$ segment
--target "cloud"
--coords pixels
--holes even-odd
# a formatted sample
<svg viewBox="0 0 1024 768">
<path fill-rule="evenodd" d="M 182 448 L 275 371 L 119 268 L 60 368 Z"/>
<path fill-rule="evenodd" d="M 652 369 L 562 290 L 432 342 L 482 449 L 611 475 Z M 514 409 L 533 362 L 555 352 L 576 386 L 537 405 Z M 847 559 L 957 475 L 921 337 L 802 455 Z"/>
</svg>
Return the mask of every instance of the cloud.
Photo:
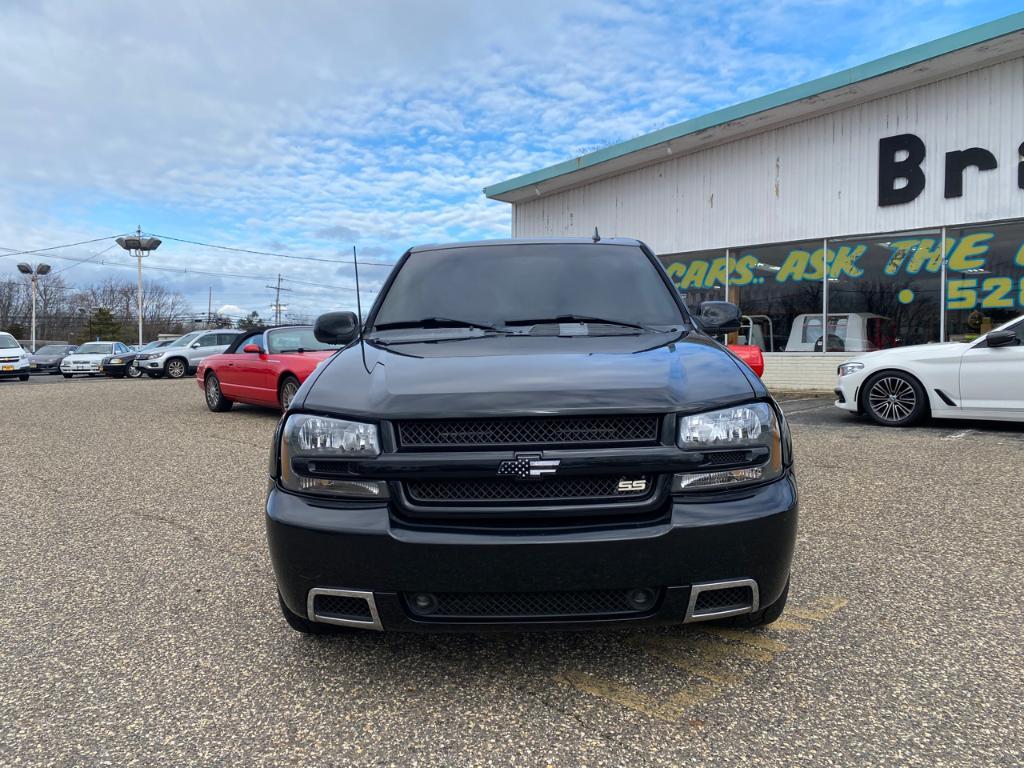
<svg viewBox="0 0 1024 768">
<path fill-rule="evenodd" d="M 123 232 L 139 224 L 157 234 L 296 256 L 350 260 L 338 246 L 359 240 L 361 259 L 388 265 L 413 244 L 508 236 L 511 207 L 482 198 L 481 187 L 572 157 L 579 147 L 601 146 L 827 73 L 1014 10 L 1006 0 L 929 6 L 926 16 L 915 3 L 877 7 L 848 0 L 748 2 L 565 0 L 519 0 L 512 14 L 504 4 L 435 0 L 429 3 L 309 0 L 298 13 L 291 5 L 228 0 L 219 3 L 41 2 L 0 4 L 0 148 L 0 247 L 32 248 Z M 167 240 L 145 263 L 146 276 L 182 291 L 205 313 L 210 288 L 217 302 L 269 308 L 278 273 L 290 289 L 287 304 L 296 311 L 355 307 L 350 265 L 221 251 Z M 112 271 L 131 277 L 131 260 L 112 254 L 70 270 L 66 279 L 87 282 Z M 378 288 L 388 268 L 367 264 L 363 287 Z M 83 248 L 53 253 L 55 267 L 61 255 L 84 259 L 96 251 Z M 0 280 L 13 269 L 0 255 Z"/>
<path fill-rule="evenodd" d="M 359 231 L 339 224 L 318 230 L 315 234 L 316 238 L 331 239 L 336 239 L 350 241 L 355 241 L 359 239 Z"/>
</svg>

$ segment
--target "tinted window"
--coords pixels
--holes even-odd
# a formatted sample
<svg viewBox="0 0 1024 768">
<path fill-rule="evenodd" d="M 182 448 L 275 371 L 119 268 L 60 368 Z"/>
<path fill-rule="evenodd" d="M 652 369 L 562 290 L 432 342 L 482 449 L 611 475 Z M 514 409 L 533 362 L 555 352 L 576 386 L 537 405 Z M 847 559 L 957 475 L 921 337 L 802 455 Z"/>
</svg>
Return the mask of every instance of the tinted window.
<svg viewBox="0 0 1024 768">
<path fill-rule="evenodd" d="M 92 342 L 80 345 L 76 351 L 77 354 L 111 354 L 113 344 L 101 342 Z"/>
<path fill-rule="evenodd" d="M 508 321 L 551 318 L 570 314 L 651 325 L 677 326 L 683 320 L 671 291 L 658 269 L 640 248 L 629 246 L 557 243 L 461 247 L 413 253 L 405 262 L 383 300 L 374 324 L 414 322 L 425 318 L 440 317 L 497 325 Z"/>
<path fill-rule="evenodd" d="M 218 346 L 220 343 L 218 334 L 209 334 L 202 337 L 198 340 L 200 348 Z"/>
<path fill-rule="evenodd" d="M 168 346 L 177 347 L 189 346 L 202 332 L 192 332 L 176 339 Z"/>
<path fill-rule="evenodd" d="M 218 345 L 222 345 L 225 346 L 230 344 L 237 338 L 238 334 L 234 333 L 224 333 L 222 334 L 218 334 Z"/>
</svg>

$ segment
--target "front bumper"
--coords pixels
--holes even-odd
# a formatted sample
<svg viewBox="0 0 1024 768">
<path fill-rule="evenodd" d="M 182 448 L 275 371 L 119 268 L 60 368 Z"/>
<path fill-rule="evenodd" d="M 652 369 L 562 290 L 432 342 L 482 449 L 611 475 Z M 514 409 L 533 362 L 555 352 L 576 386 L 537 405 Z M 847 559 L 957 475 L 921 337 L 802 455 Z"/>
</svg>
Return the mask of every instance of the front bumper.
<svg viewBox="0 0 1024 768">
<path fill-rule="evenodd" d="M 693 584 L 734 579 L 753 579 L 763 608 L 778 600 L 788 580 L 797 524 L 797 490 L 790 472 L 778 481 L 743 491 L 671 500 L 669 514 L 660 522 L 626 527 L 521 531 L 475 530 L 453 527 L 408 526 L 394 517 L 385 502 L 317 502 L 271 486 L 266 505 L 267 534 L 278 587 L 285 605 L 296 615 L 307 617 L 310 589 L 353 590 L 372 593 L 381 629 L 414 631 L 493 630 L 637 625 L 682 622 Z M 630 617 L 563 619 L 439 620 L 413 616 L 402 596 L 407 593 L 524 593 L 626 589 L 657 588 L 662 596 L 651 611 Z"/>
<path fill-rule="evenodd" d="M 126 375 L 129 368 L 131 367 L 132 363 L 123 363 L 119 364 L 104 364 L 100 367 L 103 373 L 109 376 L 122 376 Z"/>
<path fill-rule="evenodd" d="M 157 371 L 162 372 L 166 361 L 164 358 L 156 358 L 158 359 L 142 360 L 136 360 L 132 364 L 144 371 Z"/>
<path fill-rule="evenodd" d="M 839 377 L 834 393 L 836 396 L 835 406 L 844 410 L 852 412 L 859 412 L 859 389 L 864 377 L 856 375 Z"/>
<path fill-rule="evenodd" d="M 0 377 L 12 377 L 23 376 L 32 372 L 30 364 L 27 360 L 22 362 L 10 363 L 0 363 Z"/>
</svg>

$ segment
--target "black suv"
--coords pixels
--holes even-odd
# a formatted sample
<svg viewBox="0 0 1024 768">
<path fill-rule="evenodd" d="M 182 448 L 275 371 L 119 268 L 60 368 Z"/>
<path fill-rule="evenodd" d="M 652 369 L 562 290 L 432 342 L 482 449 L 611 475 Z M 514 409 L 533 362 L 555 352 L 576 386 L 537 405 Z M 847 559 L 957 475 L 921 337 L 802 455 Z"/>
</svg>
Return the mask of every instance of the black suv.
<svg viewBox="0 0 1024 768">
<path fill-rule="evenodd" d="M 725 302 L 705 302 L 694 319 L 654 255 L 639 240 L 501 240 L 425 247 L 408 250 L 391 273 L 362 328 L 353 312 L 330 313 L 317 319 L 317 339 L 346 346 L 315 371 L 297 393 L 274 438 L 266 513 L 269 543 L 284 617 L 298 631 L 320 633 L 343 627 L 429 631 L 634 625 L 724 619 L 747 626 L 772 622 L 786 602 L 797 521 L 797 496 L 788 428 L 781 411 L 753 371 L 707 334 L 737 329 L 740 311 Z"/>
</svg>

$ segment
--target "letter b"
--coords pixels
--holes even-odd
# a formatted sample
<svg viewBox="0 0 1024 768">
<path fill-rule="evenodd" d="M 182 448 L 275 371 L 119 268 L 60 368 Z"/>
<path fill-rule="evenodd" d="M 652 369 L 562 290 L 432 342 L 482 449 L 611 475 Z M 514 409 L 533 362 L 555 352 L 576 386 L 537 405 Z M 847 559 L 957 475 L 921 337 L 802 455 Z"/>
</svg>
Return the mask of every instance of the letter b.
<svg viewBox="0 0 1024 768">
<path fill-rule="evenodd" d="M 878 201 L 879 207 L 906 203 L 918 198 L 925 186 L 925 175 L 920 166 L 926 155 L 925 143 L 914 134 L 907 133 L 879 139 L 879 152 Z M 899 189 L 894 185 L 898 179 L 906 179 L 907 184 Z M 896 154 L 900 151 L 907 151 L 907 157 L 901 160 L 896 160 Z"/>
</svg>

